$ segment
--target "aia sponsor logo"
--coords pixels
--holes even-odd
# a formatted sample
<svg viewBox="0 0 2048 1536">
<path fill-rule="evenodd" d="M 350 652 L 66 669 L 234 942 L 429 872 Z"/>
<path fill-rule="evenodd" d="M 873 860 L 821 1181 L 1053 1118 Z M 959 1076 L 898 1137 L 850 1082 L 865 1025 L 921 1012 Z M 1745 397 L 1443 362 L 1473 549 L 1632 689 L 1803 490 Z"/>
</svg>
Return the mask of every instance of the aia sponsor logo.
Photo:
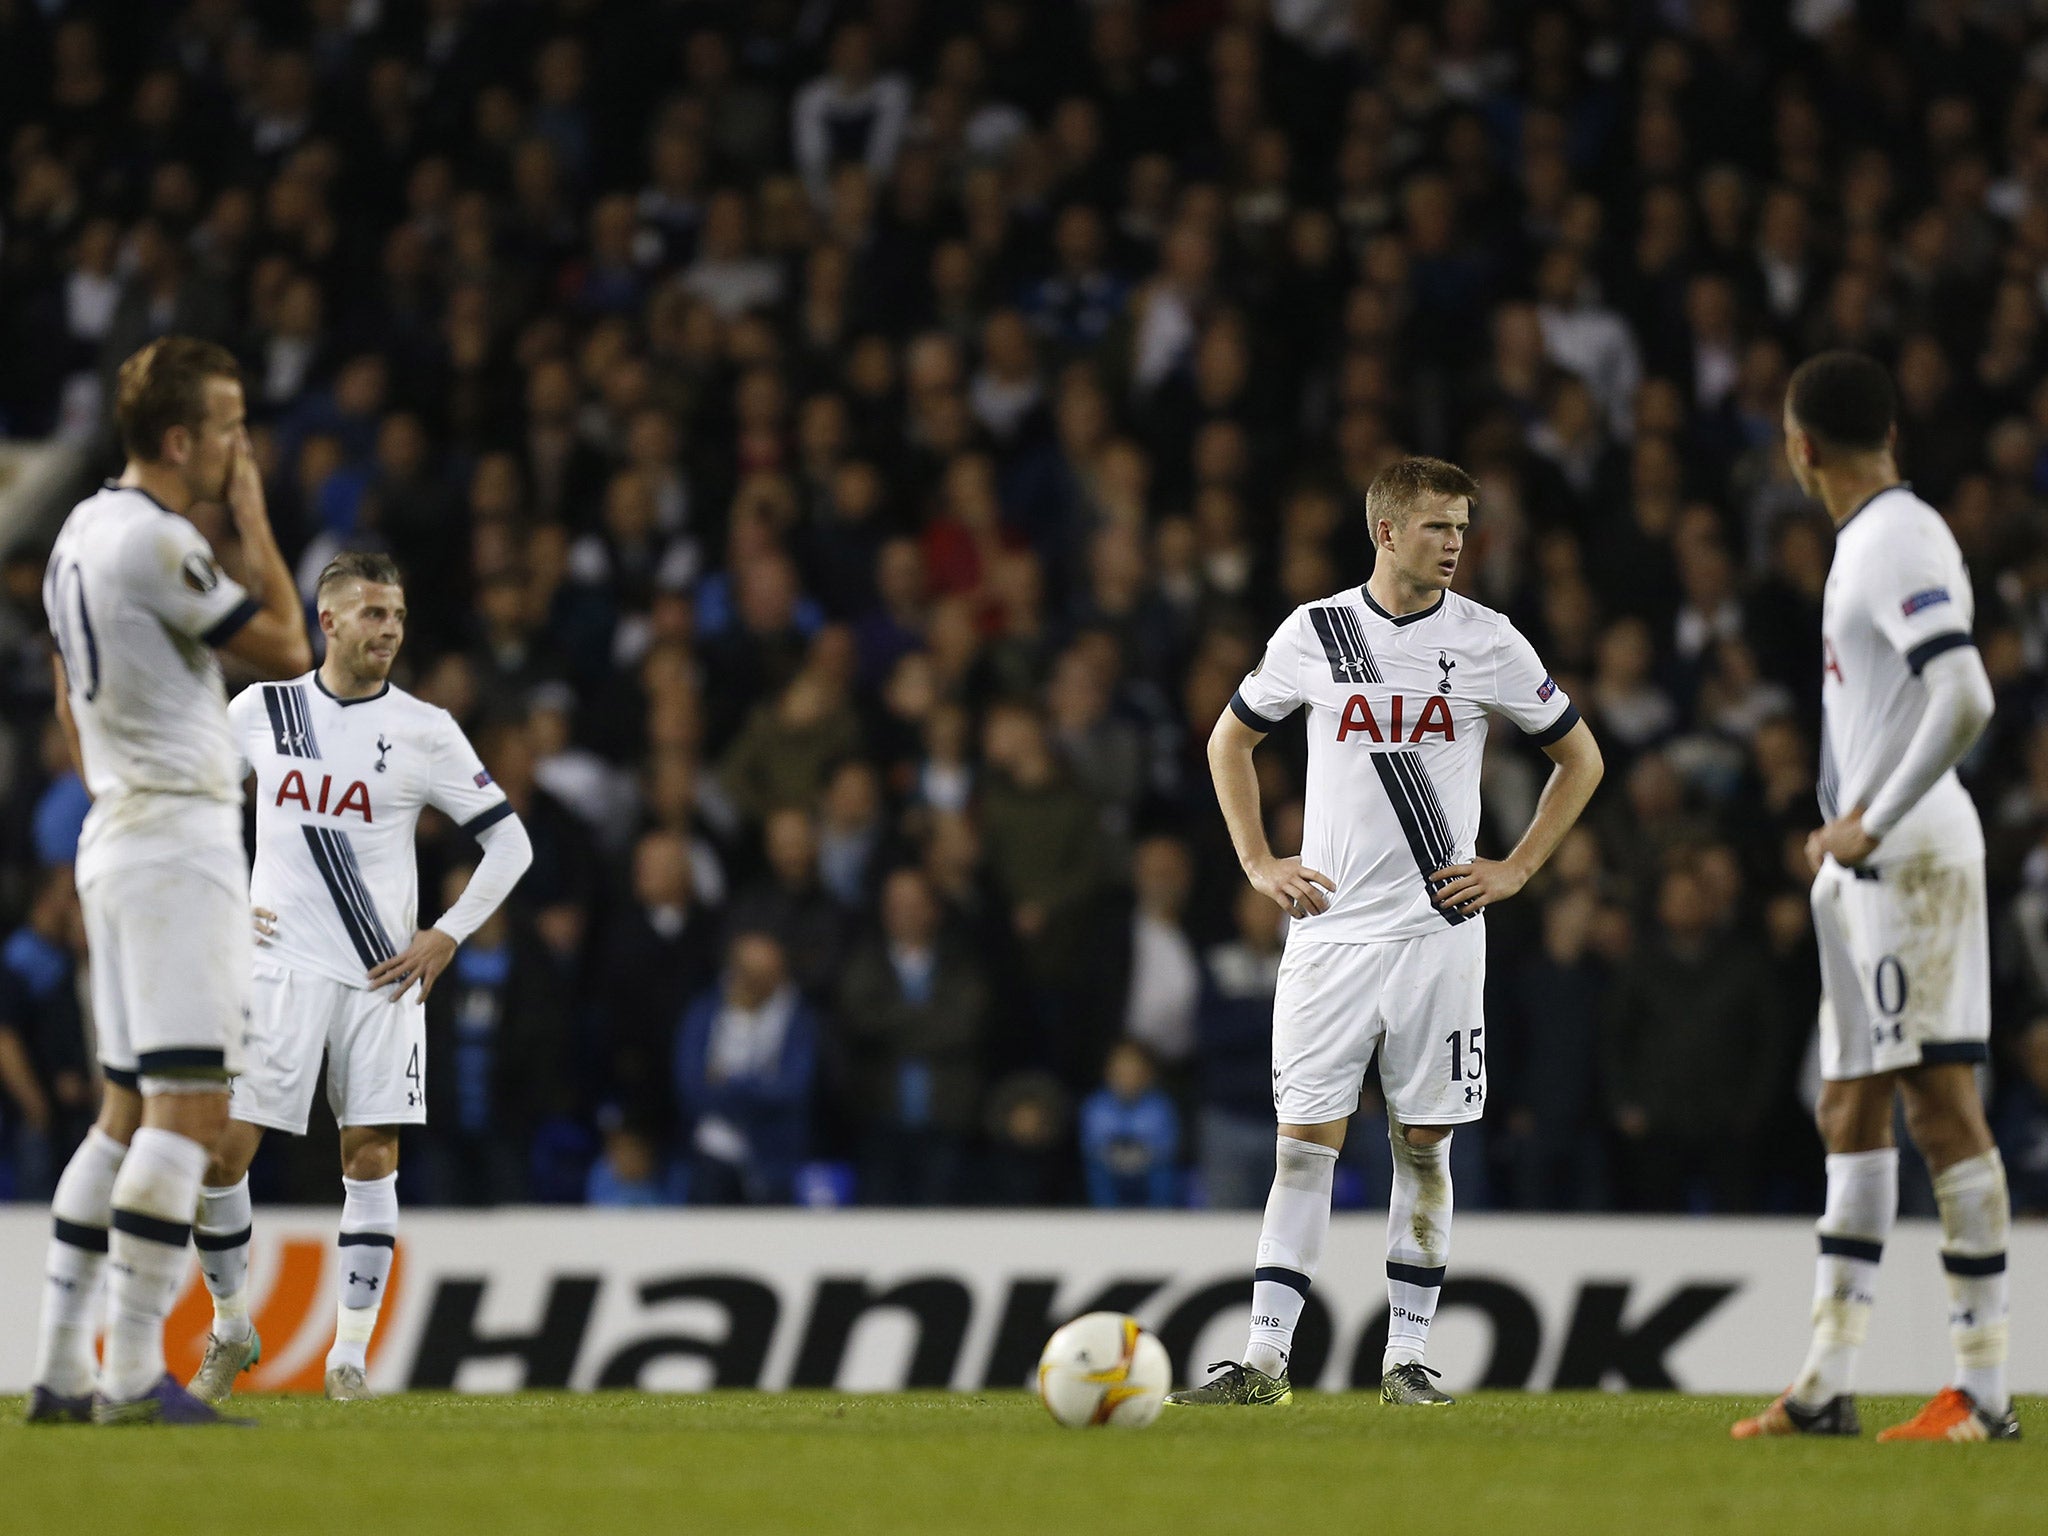
<svg viewBox="0 0 2048 1536">
<path fill-rule="evenodd" d="M 323 1238 L 288 1236 L 268 1241 L 259 1236 L 253 1245 L 250 1281 L 251 1319 L 263 1341 L 263 1362 L 237 1380 L 236 1392 L 318 1393 L 323 1390 L 325 1356 L 333 1341 L 337 1274 L 342 1264 L 331 1234 Z M 212 1299 L 195 1264 L 165 1328 L 166 1366 L 180 1382 L 189 1380 L 201 1363 L 213 1316 Z M 377 1330 L 368 1348 L 372 1370 L 391 1333 L 393 1312 L 400 1303 L 405 1250 L 402 1242 L 396 1247 Z"/>
<path fill-rule="evenodd" d="M 359 780 L 351 781 L 336 799 L 334 792 L 335 779 L 328 775 L 321 775 L 316 801 L 305 777 L 297 768 L 286 774 L 279 786 L 274 804 L 281 809 L 288 801 L 295 803 L 307 814 L 330 814 L 338 818 L 350 813 L 357 814 L 366 825 L 374 822 L 366 782 Z M 380 761 L 377 766 L 381 772 L 385 765 Z"/>
<path fill-rule="evenodd" d="M 1455 741 L 1455 727 L 1450 707 L 1442 695 L 1431 695 L 1418 702 L 1397 694 L 1381 702 L 1378 712 L 1363 694 L 1352 694 L 1341 711 L 1336 740 L 1341 743 L 1356 733 L 1378 744 L 1417 745 L 1427 736 L 1436 736 L 1447 742 Z M 1405 726 L 1412 706 L 1414 710 L 1412 729 Z"/>
</svg>

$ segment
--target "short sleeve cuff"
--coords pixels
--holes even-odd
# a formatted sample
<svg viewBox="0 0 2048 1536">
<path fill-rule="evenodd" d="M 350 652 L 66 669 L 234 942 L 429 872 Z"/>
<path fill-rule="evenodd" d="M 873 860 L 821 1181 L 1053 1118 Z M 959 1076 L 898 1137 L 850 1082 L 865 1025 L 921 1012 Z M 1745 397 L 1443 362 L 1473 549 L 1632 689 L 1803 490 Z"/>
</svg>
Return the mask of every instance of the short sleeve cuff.
<svg viewBox="0 0 2048 1536">
<path fill-rule="evenodd" d="M 226 644 L 261 611 L 261 605 L 253 598 L 246 597 L 198 638 L 207 646 L 218 649 Z"/>
<path fill-rule="evenodd" d="M 1281 721 L 1266 718 L 1255 711 L 1243 698 L 1241 692 L 1234 692 L 1230 700 L 1230 708 L 1233 714 L 1250 729 L 1263 734 L 1272 731 Z"/>
<path fill-rule="evenodd" d="M 1951 650 L 1971 646 L 1973 642 L 1968 634 L 1960 631 L 1951 631 L 1931 638 L 1920 643 L 1907 652 L 1906 660 L 1913 673 L 1917 676 L 1931 660 Z"/>
<path fill-rule="evenodd" d="M 461 825 L 460 830 L 474 837 L 513 814 L 513 809 L 508 800 L 502 800 Z"/>
<path fill-rule="evenodd" d="M 1529 738 L 1537 747 L 1546 747 L 1562 739 L 1580 722 L 1581 715 L 1575 704 L 1568 702 L 1561 714 L 1549 725 L 1538 731 L 1528 733 Z"/>
</svg>

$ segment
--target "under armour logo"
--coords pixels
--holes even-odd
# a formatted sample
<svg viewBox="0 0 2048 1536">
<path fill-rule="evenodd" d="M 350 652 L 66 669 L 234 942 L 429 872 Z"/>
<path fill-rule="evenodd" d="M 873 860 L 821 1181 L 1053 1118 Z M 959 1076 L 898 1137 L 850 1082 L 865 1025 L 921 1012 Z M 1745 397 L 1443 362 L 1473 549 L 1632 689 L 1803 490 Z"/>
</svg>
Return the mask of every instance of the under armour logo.
<svg viewBox="0 0 2048 1536">
<path fill-rule="evenodd" d="M 1473 1086 L 1467 1086 L 1464 1090 L 1464 1102 L 1469 1105 L 1474 1102 L 1479 1090 Z"/>
<path fill-rule="evenodd" d="M 373 1291 L 378 1288 L 379 1280 L 374 1276 L 361 1276 L 352 1271 L 348 1274 L 348 1279 L 351 1284 L 363 1284 Z"/>
<path fill-rule="evenodd" d="M 379 755 L 378 761 L 375 765 L 375 771 L 382 773 L 386 771 L 385 755 L 392 749 L 392 744 L 388 743 L 380 732 L 376 745 Z"/>
<path fill-rule="evenodd" d="M 1451 680 L 1450 675 L 1457 663 L 1448 657 L 1447 652 L 1440 651 L 1438 665 L 1443 673 L 1443 677 L 1439 685 L 1439 692 L 1448 695 L 1451 691 Z"/>
<path fill-rule="evenodd" d="M 408 1107 L 417 1107 L 419 1102 L 419 1094 L 413 1090 L 409 1090 L 407 1094 L 407 1101 Z"/>
</svg>

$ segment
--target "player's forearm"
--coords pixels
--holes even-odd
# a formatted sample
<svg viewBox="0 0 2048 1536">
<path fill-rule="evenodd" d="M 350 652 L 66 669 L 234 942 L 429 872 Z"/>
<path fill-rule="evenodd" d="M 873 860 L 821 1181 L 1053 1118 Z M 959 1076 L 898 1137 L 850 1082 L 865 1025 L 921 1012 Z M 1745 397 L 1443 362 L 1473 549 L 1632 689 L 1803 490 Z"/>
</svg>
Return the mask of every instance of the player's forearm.
<svg viewBox="0 0 2048 1536">
<path fill-rule="evenodd" d="M 295 583 L 265 513 L 237 514 L 235 521 L 242 546 L 251 595 L 266 614 L 304 634 L 304 615 Z"/>
<path fill-rule="evenodd" d="M 81 780 L 86 779 L 81 745 L 74 716 L 69 703 L 68 677 L 61 656 L 53 656 L 54 707 L 71 764 Z"/>
<path fill-rule="evenodd" d="M 1526 880 L 1542 868 L 1580 817 L 1604 775 L 1604 762 L 1589 729 L 1582 721 L 1549 751 L 1555 765 L 1540 795 L 1535 815 L 1506 862 L 1515 866 Z"/>
<path fill-rule="evenodd" d="M 1234 718 L 1226 713 L 1212 734 L 1208 746 L 1208 757 L 1217 800 L 1242 868 L 1248 869 L 1271 854 L 1260 810 L 1258 781 L 1253 756 L 1254 743 L 1241 740 Z"/>
<path fill-rule="evenodd" d="M 518 816 L 508 816 L 477 834 L 485 852 L 460 898 L 432 925 L 461 944 L 495 913 L 533 861 L 533 847 Z"/>
<path fill-rule="evenodd" d="M 1929 660 L 1921 675 L 1927 690 L 1926 710 L 1898 765 L 1864 807 L 1862 829 L 1872 837 L 1882 839 L 1973 746 L 1992 717 L 1995 697 L 1978 652 L 1973 647 L 1961 646 Z"/>
</svg>

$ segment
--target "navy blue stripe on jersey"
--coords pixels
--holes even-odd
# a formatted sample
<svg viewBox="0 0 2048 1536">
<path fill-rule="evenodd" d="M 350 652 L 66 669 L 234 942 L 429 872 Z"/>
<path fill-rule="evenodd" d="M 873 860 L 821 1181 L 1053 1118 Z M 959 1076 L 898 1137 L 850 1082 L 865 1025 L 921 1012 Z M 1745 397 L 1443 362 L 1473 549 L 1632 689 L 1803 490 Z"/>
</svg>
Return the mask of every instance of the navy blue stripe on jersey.
<svg viewBox="0 0 2048 1536">
<path fill-rule="evenodd" d="M 213 648 L 219 648 L 225 645 L 261 611 L 261 605 L 252 598 L 246 598 L 199 636 L 203 644 Z"/>
<path fill-rule="evenodd" d="M 383 927 L 348 833 L 333 829 L 322 829 L 323 835 L 334 845 L 342 875 L 352 890 L 364 916 L 371 936 L 383 953 L 384 959 L 396 954 L 396 949 Z"/>
<path fill-rule="evenodd" d="M 284 687 L 288 711 L 296 719 L 298 735 L 304 749 L 302 756 L 315 759 L 321 756 L 313 733 L 309 700 L 302 685 L 293 684 Z"/>
<path fill-rule="evenodd" d="M 310 716 L 303 690 L 296 685 L 264 684 L 263 696 L 272 731 L 274 750 L 281 756 L 315 759 L 320 755 L 311 730 Z"/>
<path fill-rule="evenodd" d="M 1951 650 L 1970 646 L 1972 642 L 1968 634 L 1957 630 L 1935 636 L 1918 644 L 1906 653 L 1905 659 L 1914 674 L 1918 675 L 1931 660 Z"/>
<path fill-rule="evenodd" d="M 1330 610 L 1333 625 L 1349 651 L 1362 666 L 1365 680 L 1376 684 L 1384 682 L 1377 666 L 1356 611 L 1347 605 L 1337 605 Z"/>
<path fill-rule="evenodd" d="M 1425 840 L 1434 861 L 1430 873 L 1450 862 L 1452 843 L 1446 822 L 1432 787 L 1413 753 L 1393 753 L 1395 770 L 1403 780 L 1420 817 Z"/>
<path fill-rule="evenodd" d="M 496 804 L 486 809 L 460 826 L 459 830 L 473 837 L 515 813 L 508 800 L 502 800 Z"/>
<path fill-rule="evenodd" d="M 1568 703 L 1566 708 L 1551 725 L 1529 735 L 1529 739 L 1538 747 L 1546 747 L 1560 740 L 1577 725 L 1581 717 L 1575 704 Z"/>
<path fill-rule="evenodd" d="M 278 686 L 264 683 L 261 690 L 263 700 L 270 723 L 275 753 L 280 756 L 293 755 L 290 734 L 286 724 Z"/>
<path fill-rule="evenodd" d="M 366 969 L 372 969 L 389 956 L 377 948 L 375 930 L 367 923 L 344 876 L 337 856 L 323 835 L 325 829 L 306 824 L 302 829 L 315 865 L 328 888 L 352 943 Z"/>
<path fill-rule="evenodd" d="M 1310 609 L 1311 621 L 1322 644 L 1335 681 L 1353 683 L 1379 680 L 1369 654 L 1362 652 L 1353 642 L 1354 624 L 1349 631 L 1338 622 L 1338 616 L 1345 611 L 1338 607 L 1316 607 Z"/>
<path fill-rule="evenodd" d="M 1427 888 L 1430 875 L 1452 862 L 1452 844 L 1434 800 L 1434 791 L 1415 753 L 1372 753 L 1373 762 Z M 1470 915 L 1440 907 L 1436 909 L 1448 924 L 1455 925 Z"/>
<path fill-rule="evenodd" d="M 1243 698 L 1241 692 L 1234 692 L 1230 701 L 1230 708 L 1233 714 L 1248 727 L 1257 732 L 1266 733 L 1277 727 L 1280 722 L 1263 717 L 1250 707 Z"/>
</svg>

